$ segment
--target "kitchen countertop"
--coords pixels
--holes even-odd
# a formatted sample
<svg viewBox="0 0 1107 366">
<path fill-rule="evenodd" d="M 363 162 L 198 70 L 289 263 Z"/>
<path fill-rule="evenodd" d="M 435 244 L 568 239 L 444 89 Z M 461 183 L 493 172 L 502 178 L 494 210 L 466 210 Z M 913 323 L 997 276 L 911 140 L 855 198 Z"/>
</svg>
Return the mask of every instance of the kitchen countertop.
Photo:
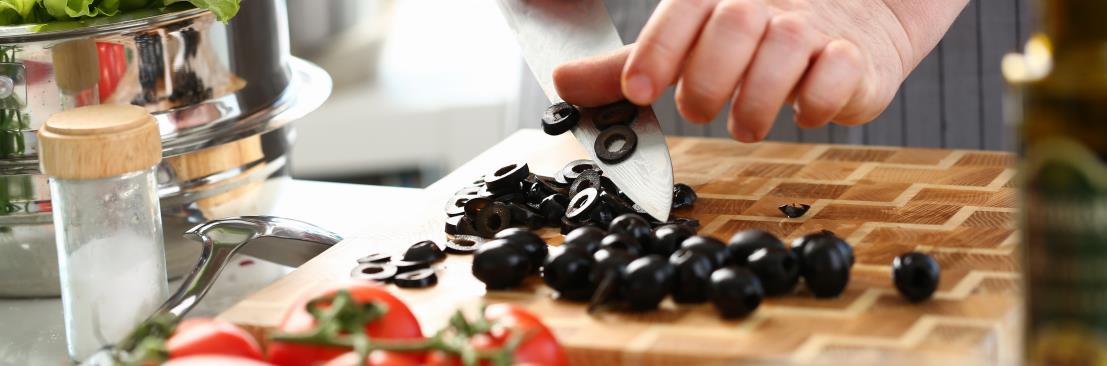
<svg viewBox="0 0 1107 366">
<path fill-rule="evenodd" d="M 370 228 L 366 223 L 387 221 L 390 214 L 389 206 L 404 206 L 407 202 L 421 199 L 421 190 L 292 180 L 283 184 L 282 193 L 269 212 L 248 213 L 280 216 L 307 221 L 346 237 L 360 235 Z M 60 298 L 44 299 L 0 299 L 0 366 L 17 365 L 61 365 L 67 363 L 64 328 Z M 240 255 L 222 274 L 207 296 L 189 316 L 214 316 L 254 292 L 266 286 L 290 272 L 290 268 Z M 346 202 L 374 202 L 380 205 L 364 209 L 347 209 Z M 175 281 L 169 288 L 174 289 L 179 281 Z"/>
</svg>

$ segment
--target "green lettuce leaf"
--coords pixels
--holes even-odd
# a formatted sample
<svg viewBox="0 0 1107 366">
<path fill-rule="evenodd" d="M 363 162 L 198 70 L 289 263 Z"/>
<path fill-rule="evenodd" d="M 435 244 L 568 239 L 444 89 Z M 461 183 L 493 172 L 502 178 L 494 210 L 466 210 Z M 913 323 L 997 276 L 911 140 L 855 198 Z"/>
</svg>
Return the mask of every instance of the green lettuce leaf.
<svg viewBox="0 0 1107 366">
<path fill-rule="evenodd" d="M 0 25 L 20 24 L 26 19 L 31 17 L 34 8 L 36 4 L 36 0 L 0 0 Z"/>
<path fill-rule="evenodd" d="M 43 0 L 43 4 L 49 14 L 57 20 L 64 20 L 81 18 L 85 17 L 112 16 L 118 13 L 120 0 Z"/>
<path fill-rule="evenodd" d="M 220 21 L 227 22 L 238 13 L 240 6 L 240 0 L 163 0 L 166 7 L 176 3 L 187 2 L 199 8 L 209 9 Z"/>
</svg>

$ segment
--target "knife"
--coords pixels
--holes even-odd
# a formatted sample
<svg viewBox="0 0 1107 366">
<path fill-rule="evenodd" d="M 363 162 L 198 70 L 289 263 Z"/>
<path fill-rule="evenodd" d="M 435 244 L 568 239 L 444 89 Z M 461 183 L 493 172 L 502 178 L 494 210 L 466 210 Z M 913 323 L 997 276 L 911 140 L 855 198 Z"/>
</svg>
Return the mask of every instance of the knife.
<svg viewBox="0 0 1107 366">
<path fill-rule="evenodd" d="M 562 101 L 555 88 L 552 76 L 554 68 L 565 62 L 606 53 L 622 48 L 623 44 L 602 0 L 497 0 L 505 19 L 519 42 L 525 60 L 547 97 L 555 104 Z M 668 220 L 672 202 L 673 174 L 668 147 L 653 108 L 641 106 L 637 118 L 630 126 L 637 136 L 637 149 L 627 159 L 610 165 L 597 158 L 594 146 L 599 132 L 590 117 L 593 113 L 586 112 L 572 132 L 599 167 L 624 193 L 648 214 L 663 222 Z"/>
</svg>

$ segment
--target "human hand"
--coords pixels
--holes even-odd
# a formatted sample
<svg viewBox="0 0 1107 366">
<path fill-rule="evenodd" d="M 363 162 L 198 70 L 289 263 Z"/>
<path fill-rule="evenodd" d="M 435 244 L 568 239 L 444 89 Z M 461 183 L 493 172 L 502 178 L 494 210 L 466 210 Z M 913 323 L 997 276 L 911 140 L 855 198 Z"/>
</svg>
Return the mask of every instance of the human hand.
<svg viewBox="0 0 1107 366">
<path fill-rule="evenodd" d="M 802 127 L 820 127 L 831 121 L 848 125 L 865 123 L 875 118 L 888 106 L 905 77 L 932 48 L 968 0 L 915 3 L 911 0 L 665 0 L 660 3 L 636 42 L 613 53 L 563 64 L 552 75 L 560 95 L 568 102 L 584 106 L 595 106 L 626 99 L 643 106 L 653 103 L 667 86 L 676 83 L 676 104 L 681 114 L 692 123 L 708 123 L 732 99 L 727 128 L 735 139 L 745 142 L 759 141 L 767 135 L 783 103 L 794 103 L 796 123 Z"/>
</svg>

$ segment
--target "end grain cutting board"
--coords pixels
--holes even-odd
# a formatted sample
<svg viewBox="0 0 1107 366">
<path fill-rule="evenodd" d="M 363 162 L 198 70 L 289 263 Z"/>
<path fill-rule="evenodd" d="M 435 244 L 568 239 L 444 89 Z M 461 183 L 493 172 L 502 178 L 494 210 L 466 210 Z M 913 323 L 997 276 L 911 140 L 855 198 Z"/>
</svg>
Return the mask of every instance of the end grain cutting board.
<svg viewBox="0 0 1107 366">
<path fill-rule="evenodd" d="M 727 239 L 737 231 L 758 227 L 789 239 L 827 228 L 850 241 L 858 258 L 848 290 L 837 300 L 816 300 L 800 286 L 795 294 L 767 300 L 753 316 L 739 321 L 721 321 L 709 305 L 680 307 L 666 301 L 661 311 L 642 314 L 611 313 L 588 317 L 583 305 L 556 301 L 538 279 L 519 291 L 487 293 L 469 272 L 469 257 L 451 256 L 437 286 L 426 290 L 394 290 L 410 304 L 428 330 L 440 327 L 454 308 L 482 301 L 519 303 L 542 315 L 566 348 L 575 365 L 730 363 L 908 364 L 941 362 L 952 365 L 1009 363 L 1017 359 L 1021 296 L 1014 217 L 1013 157 L 1004 153 L 971 151 L 774 143 L 746 144 L 716 139 L 670 138 L 676 181 L 691 184 L 701 196 L 694 208 L 677 211 L 675 215 L 697 217 L 703 224 L 701 233 Z M 490 170 L 512 160 L 527 160 L 539 174 L 552 174 L 566 162 L 585 155 L 571 136 L 549 137 L 535 131 L 521 131 L 425 190 L 424 215 L 411 215 L 406 226 L 375 227 L 368 221 L 366 233 L 351 237 L 282 280 L 223 313 L 222 317 L 262 332 L 276 325 L 284 309 L 298 296 L 347 277 L 357 258 L 372 249 L 398 253 L 419 239 L 443 240 L 443 204 L 454 191 Z M 911 305 L 900 298 L 890 283 L 890 263 L 895 256 L 912 249 L 932 254 L 942 266 L 941 286 L 932 301 Z M 805 217 L 787 220 L 776 208 L 783 203 L 805 203 L 813 206 Z M 372 202 L 349 202 L 373 210 Z M 561 242 L 558 235 L 547 235 L 552 245 Z"/>
</svg>

